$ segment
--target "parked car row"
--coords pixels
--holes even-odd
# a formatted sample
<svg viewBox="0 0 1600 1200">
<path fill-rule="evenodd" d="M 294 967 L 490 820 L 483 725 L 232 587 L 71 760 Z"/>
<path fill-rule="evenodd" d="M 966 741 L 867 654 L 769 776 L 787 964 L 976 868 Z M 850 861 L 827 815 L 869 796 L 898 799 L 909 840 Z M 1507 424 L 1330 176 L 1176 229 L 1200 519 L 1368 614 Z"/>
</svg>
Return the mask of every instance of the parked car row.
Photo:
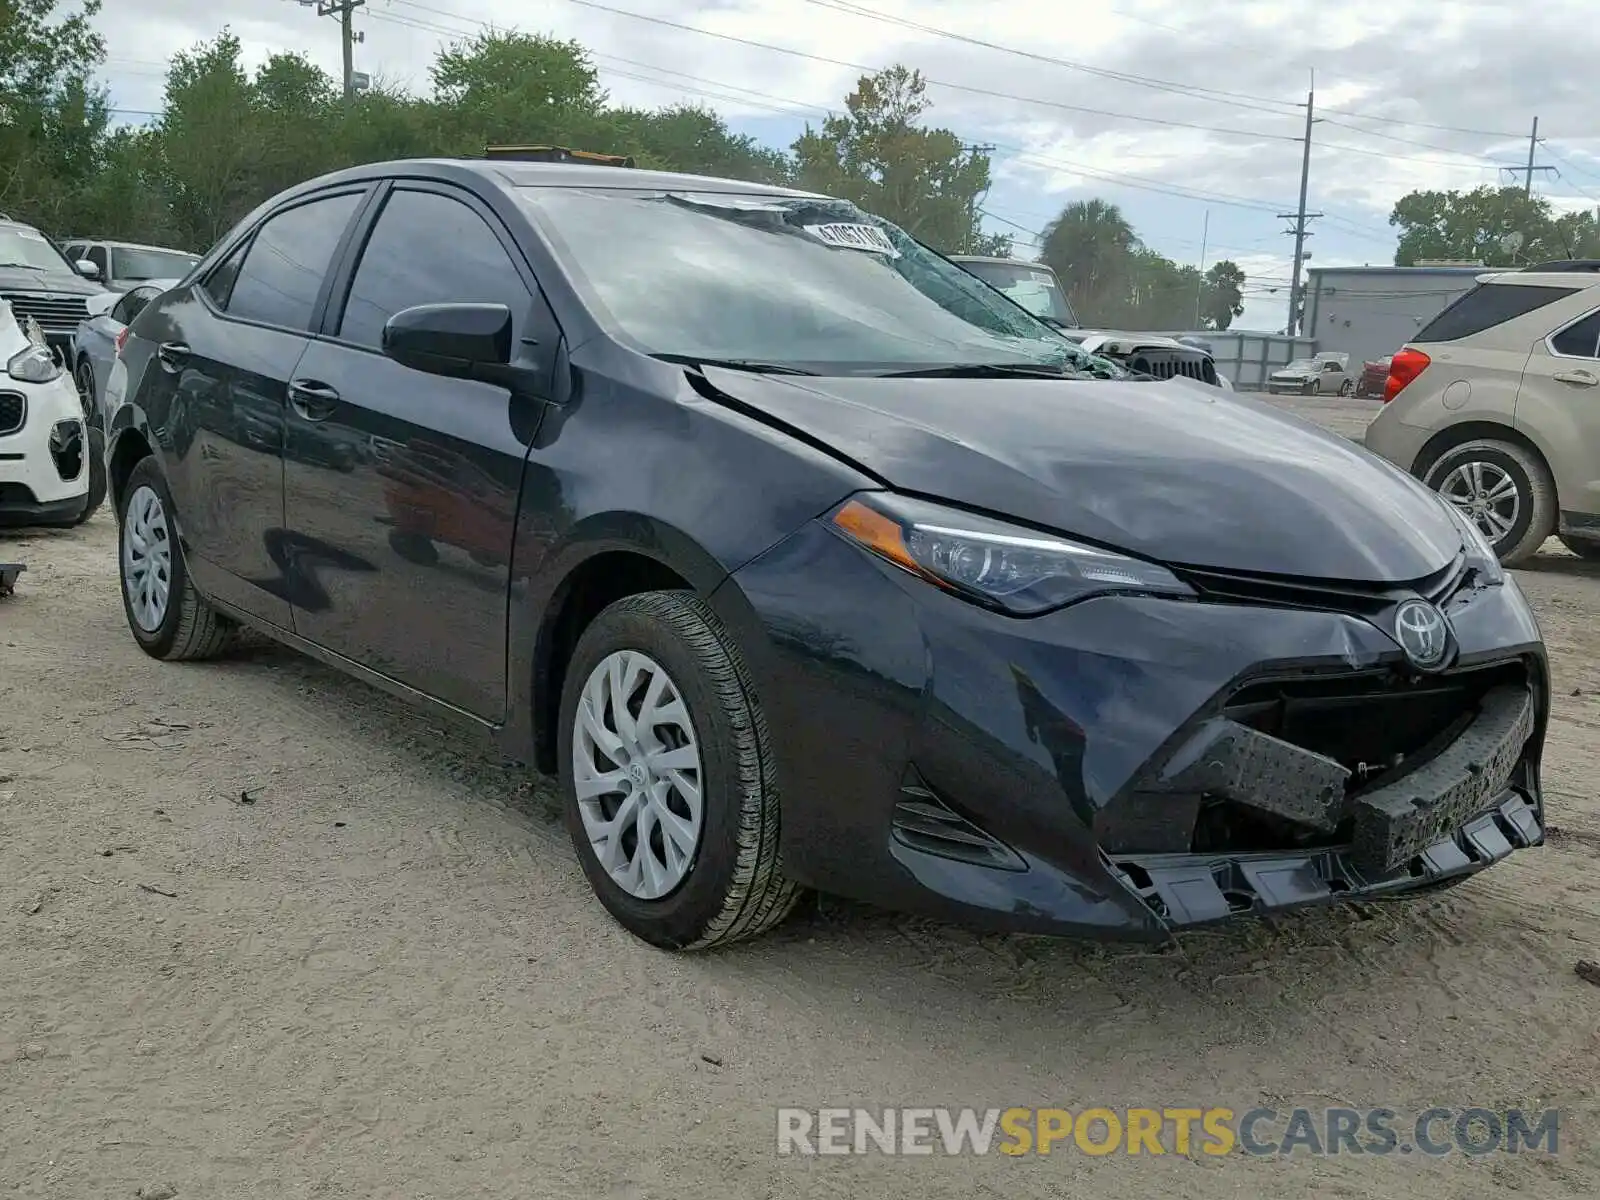
<svg viewBox="0 0 1600 1200">
<path fill-rule="evenodd" d="M 0 381 L 0 522 L 76 525 L 96 512 L 105 493 L 103 388 L 112 366 L 117 335 L 144 302 L 177 280 L 147 274 L 158 267 L 176 277 L 197 263 L 198 255 L 119 242 L 72 241 L 64 249 L 38 229 L 0 214 L 0 350 L 6 355 L 7 377 Z M 77 402 L 63 414 L 61 398 L 74 390 Z"/>
<path fill-rule="evenodd" d="M 492 732 L 509 755 L 558 776 L 573 848 L 600 902 L 626 929 L 663 948 L 708 947 L 771 929 L 810 887 L 993 928 L 1151 939 L 1248 914 L 1446 888 L 1545 838 L 1538 768 L 1551 691 L 1546 656 L 1529 604 L 1462 509 L 1349 441 L 1178 371 L 1165 381 L 1080 345 L 997 289 L 853 203 L 764 185 L 644 171 L 564 154 L 554 161 L 381 162 L 314 179 L 265 202 L 131 319 L 105 390 L 121 591 L 130 637 L 156 660 L 213 658 L 246 625 L 429 710 Z"/>
</svg>

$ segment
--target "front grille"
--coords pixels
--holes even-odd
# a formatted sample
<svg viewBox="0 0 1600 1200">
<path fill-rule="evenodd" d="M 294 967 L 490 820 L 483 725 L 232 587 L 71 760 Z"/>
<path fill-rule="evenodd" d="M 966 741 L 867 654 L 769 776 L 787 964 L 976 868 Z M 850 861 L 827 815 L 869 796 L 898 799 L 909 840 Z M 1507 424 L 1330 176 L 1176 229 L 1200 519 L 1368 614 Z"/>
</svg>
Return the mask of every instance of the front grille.
<svg viewBox="0 0 1600 1200">
<path fill-rule="evenodd" d="M 22 428 L 26 420 L 27 402 L 25 395 L 17 392 L 0 392 L 0 436 L 14 434 Z"/>
<path fill-rule="evenodd" d="M 1380 612 L 1400 599 L 1416 595 L 1442 606 L 1465 581 L 1469 569 L 1464 555 L 1458 555 L 1452 562 L 1430 575 L 1403 585 L 1373 584 L 1244 573 L 1202 568 L 1175 568 L 1175 573 L 1208 601 L 1310 609 L 1368 615 Z"/>
<path fill-rule="evenodd" d="M 1186 351 L 1168 348 L 1140 347 L 1123 360 L 1128 369 L 1162 380 L 1183 377 L 1213 386 L 1219 385 L 1214 362 L 1211 357 L 1197 351 Z"/>
<path fill-rule="evenodd" d="M 1484 696 L 1497 685 L 1528 687 L 1527 667 L 1519 662 L 1422 678 L 1397 670 L 1243 684 L 1224 700 L 1222 716 L 1305 750 L 1333 760 L 1352 773 L 1345 787 L 1353 794 L 1382 780 L 1385 784 L 1422 764 L 1435 753 L 1475 714 Z"/>
<path fill-rule="evenodd" d="M 1194 718 L 1168 748 L 1096 817 L 1096 833 L 1108 853 L 1228 853 L 1289 851 L 1349 843 L 1357 807 L 1369 797 L 1429 766 L 1461 738 L 1492 696 L 1508 693 L 1534 697 L 1539 689 L 1527 661 L 1516 661 L 1422 677 L 1397 668 L 1247 679 L 1234 685 Z"/>
<path fill-rule="evenodd" d="M 19 325 L 23 325 L 28 317 L 33 317 L 44 332 L 71 332 L 88 315 L 85 297 L 65 294 L 4 292 L 0 295 L 12 308 Z"/>
</svg>

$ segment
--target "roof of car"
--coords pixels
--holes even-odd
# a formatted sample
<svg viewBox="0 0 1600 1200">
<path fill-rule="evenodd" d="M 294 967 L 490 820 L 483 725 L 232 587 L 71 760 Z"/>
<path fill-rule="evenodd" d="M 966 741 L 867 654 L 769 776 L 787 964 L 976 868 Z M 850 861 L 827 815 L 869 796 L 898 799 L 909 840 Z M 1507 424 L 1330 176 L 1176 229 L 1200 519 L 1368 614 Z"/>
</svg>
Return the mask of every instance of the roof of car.
<svg viewBox="0 0 1600 1200">
<path fill-rule="evenodd" d="M 685 173 L 632 169 L 622 170 L 614 166 L 582 163 L 535 163 L 501 159 L 421 158 L 364 164 L 310 181 L 301 188 L 397 175 L 440 176 L 447 178 L 464 172 L 493 178 L 512 187 L 538 186 L 635 190 L 715 191 L 825 199 L 819 194 L 768 184 Z"/>
<path fill-rule="evenodd" d="M 111 239 L 77 236 L 63 239 L 63 244 L 81 242 L 118 248 L 184 255 L 197 258 L 200 256 L 193 252 L 172 247 L 168 247 Z"/>
</svg>

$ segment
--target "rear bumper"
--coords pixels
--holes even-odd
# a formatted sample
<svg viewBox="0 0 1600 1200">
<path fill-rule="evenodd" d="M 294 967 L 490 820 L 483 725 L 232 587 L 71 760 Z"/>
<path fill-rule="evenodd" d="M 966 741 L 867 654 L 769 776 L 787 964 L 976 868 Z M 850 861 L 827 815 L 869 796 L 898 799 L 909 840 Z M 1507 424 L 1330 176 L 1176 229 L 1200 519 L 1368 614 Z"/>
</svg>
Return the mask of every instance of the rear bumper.
<svg viewBox="0 0 1600 1200">
<path fill-rule="evenodd" d="M 1101 597 L 1030 621 L 1004 618 L 935 591 L 812 525 L 736 573 L 712 598 L 743 646 L 773 738 L 783 802 L 782 867 L 794 880 L 827 891 L 983 928 L 1112 938 L 1159 939 L 1182 927 L 1302 905 L 1405 893 L 1472 873 L 1544 838 L 1538 767 L 1548 701 L 1544 652 L 1534 620 L 1516 584 L 1464 590 L 1445 605 L 1459 650 L 1445 687 L 1469 689 L 1480 720 L 1489 719 L 1493 686 L 1522 687 L 1520 716 L 1502 731 L 1506 746 L 1473 788 L 1450 790 L 1458 756 L 1441 753 L 1396 781 L 1427 793 L 1383 818 L 1384 789 L 1339 786 L 1320 828 L 1303 820 L 1279 843 L 1260 845 L 1201 835 L 1205 807 L 1241 791 L 1280 823 L 1307 798 L 1302 780 L 1316 773 L 1302 748 L 1279 741 L 1283 756 L 1258 755 L 1225 780 L 1183 777 L 1183 753 L 1208 766 L 1226 757 L 1206 737 L 1244 689 L 1285 679 L 1333 689 L 1373 686 L 1405 691 L 1404 655 L 1377 623 L 1349 613 L 1246 603 L 1198 603 L 1135 597 Z M 1475 752 L 1467 734 L 1452 726 L 1461 753 Z"/>
</svg>

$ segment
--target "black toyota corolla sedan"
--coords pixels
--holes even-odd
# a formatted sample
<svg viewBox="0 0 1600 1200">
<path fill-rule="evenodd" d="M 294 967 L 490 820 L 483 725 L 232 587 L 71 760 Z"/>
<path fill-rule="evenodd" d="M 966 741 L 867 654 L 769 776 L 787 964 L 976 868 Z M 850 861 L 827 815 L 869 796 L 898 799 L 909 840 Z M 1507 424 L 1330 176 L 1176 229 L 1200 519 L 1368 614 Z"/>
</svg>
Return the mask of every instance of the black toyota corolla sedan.
<svg viewBox="0 0 1600 1200">
<path fill-rule="evenodd" d="M 661 947 L 700 948 L 769 929 L 812 887 L 991 928 L 1135 938 L 1292 906 L 1420 892 L 1455 882 L 1544 839 L 1538 768 L 1548 708 L 1547 661 L 1530 607 L 1474 530 L 1429 490 L 1353 445 L 1263 404 L 1181 379 L 1155 381 L 1084 353 L 982 282 L 853 204 L 773 187 L 572 162 L 410 161 L 355 168 L 293 188 L 253 212 L 131 326 L 109 451 L 126 619 L 139 646 L 161 660 L 211 657 L 245 624 L 413 702 L 495 730 L 509 754 L 559 777 L 570 834 L 594 891 L 624 926 Z"/>
</svg>

